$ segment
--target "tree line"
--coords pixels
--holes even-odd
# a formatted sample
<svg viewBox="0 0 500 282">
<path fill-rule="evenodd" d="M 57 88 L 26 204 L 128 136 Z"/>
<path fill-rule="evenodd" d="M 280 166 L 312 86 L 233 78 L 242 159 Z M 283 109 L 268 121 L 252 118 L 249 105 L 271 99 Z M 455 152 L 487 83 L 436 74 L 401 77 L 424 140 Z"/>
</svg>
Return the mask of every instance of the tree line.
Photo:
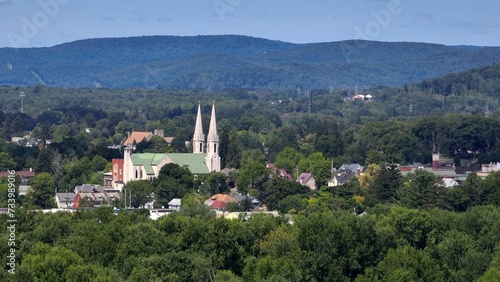
<svg viewBox="0 0 500 282">
<path fill-rule="evenodd" d="M 16 237 L 17 259 L 16 275 L 7 273 L 5 266 L 0 274 L 2 281 L 248 281 L 484 281 L 494 281 L 500 276 L 497 226 L 500 221 L 500 210 L 494 206 L 478 206 L 461 213 L 437 209 L 425 210 L 412 209 L 389 205 L 376 205 L 361 216 L 349 211 L 316 211 L 306 214 L 293 216 L 293 225 L 287 218 L 257 215 L 247 219 L 232 220 L 217 218 L 201 207 L 187 209 L 153 221 L 140 211 L 113 214 L 112 209 L 81 210 L 71 214 L 62 212 L 51 214 L 36 213 L 19 210 Z M 1 244 L 2 254 L 7 252 L 7 244 Z M 4 229 L 0 232 L 6 237 L 8 230 Z"/>
</svg>

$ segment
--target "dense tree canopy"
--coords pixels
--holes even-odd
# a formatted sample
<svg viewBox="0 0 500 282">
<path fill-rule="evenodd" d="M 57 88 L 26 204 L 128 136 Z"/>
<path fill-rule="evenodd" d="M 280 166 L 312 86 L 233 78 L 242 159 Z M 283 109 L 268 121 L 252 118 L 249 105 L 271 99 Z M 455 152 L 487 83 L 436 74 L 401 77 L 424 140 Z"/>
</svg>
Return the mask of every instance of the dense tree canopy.
<svg viewBox="0 0 500 282">
<path fill-rule="evenodd" d="M 294 216 L 292 225 L 280 217 L 257 215 L 247 220 L 230 220 L 216 217 L 199 212 L 189 216 L 178 213 L 153 221 L 137 211 L 123 212 L 113 215 L 110 208 L 82 211 L 72 214 L 61 212 L 53 214 L 33 213 L 20 217 L 17 228 L 18 248 L 16 275 L 8 274 L 5 268 L 0 275 L 3 281 L 136 281 L 170 281 L 174 279 L 182 281 L 221 281 L 267 281 L 271 279 L 283 281 L 492 281 L 487 279 L 496 276 L 498 268 L 498 227 L 500 220 L 500 210 L 493 206 L 475 207 L 463 213 L 436 210 L 424 211 L 391 206 L 369 209 L 363 217 L 349 211 L 319 212 Z M 6 235 L 7 228 L 1 233 Z M 4 245 L 2 251 L 8 251 Z"/>
<path fill-rule="evenodd" d="M 0 161 L 3 169 L 34 170 L 37 174 L 25 199 L 16 192 L 16 203 L 24 207 L 16 211 L 19 276 L 0 273 L 2 281 L 283 281 L 495 281 L 499 272 L 500 172 L 492 172 L 486 178 L 471 172 L 459 186 L 447 189 L 431 171 L 418 169 L 402 177 L 399 166 L 405 164 L 429 165 L 434 150 L 447 155 L 456 165 L 477 169 L 483 164 L 500 161 L 500 118 L 495 79 L 479 76 L 498 72 L 494 69 L 473 72 L 470 84 L 444 79 L 396 88 L 376 88 L 367 90 L 377 98 L 372 101 L 353 101 L 351 90 L 315 90 L 313 114 L 307 112 L 307 99 L 300 90 L 276 92 L 247 90 L 213 91 L 198 90 L 92 89 L 71 89 L 0 87 L 0 95 L 5 103 L 0 116 Z M 121 145 L 130 130 L 143 131 L 164 130 L 166 136 L 175 137 L 170 145 L 161 136 L 136 144 L 138 152 L 190 152 L 197 103 L 203 104 L 203 112 L 209 112 L 212 99 L 217 100 L 221 159 L 224 167 L 233 168 L 229 174 L 215 173 L 194 176 L 187 168 L 172 164 L 163 166 L 157 178 L 126 183 L 127 197 L 111 205 L 141 209 L 147 202 L 163 208 L 174 198 L 182 198 L 183 210 L 152 222 L 144 211 L 112 213 L 110 208 L 44 215 L 30 210 L 54 207 L 54 192 L 70 191 L 85 183 L 102 184 L 103 173 L 109 170 L 111 159 L 123 157 Z M 279 217 L 252 216 L 232 221 L 216 218 L 202 202 L 215 193 L 238 193 L 257 197 L 267 209 L 280 211 Z M 340 186 L 330 187 L 325 185 L 343 163 L 358 163 L 368 169 Z M 22 90 L 28 94 L 29 114 L 11 111 L 12 94 Z M 301 172 L 311 172 L 319 185 L 314 192 L 294 181 Z M 28 136 L 37 142 L 30 148 L 26 141 L 10 142 L 14 136 Z M 293 175 L 291 181 L 281 170 L 273 171 L 265 167 L 269 162 Z M 3 179 L 0 183 L 0 194 L 8 196 L 8 184 Z M 10 251 L 5 243 L 0 248 L 6 254 Z M 249 205 L 233 210 L 249 210 Z"/>
</svg>

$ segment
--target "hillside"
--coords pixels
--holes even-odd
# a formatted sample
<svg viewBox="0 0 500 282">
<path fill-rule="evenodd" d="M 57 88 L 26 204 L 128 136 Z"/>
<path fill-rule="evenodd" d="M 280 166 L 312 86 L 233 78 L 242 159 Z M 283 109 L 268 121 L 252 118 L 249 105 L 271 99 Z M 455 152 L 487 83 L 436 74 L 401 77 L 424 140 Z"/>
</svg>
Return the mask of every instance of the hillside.
<svg viewBox="0 0 500 282">
<path fill-rule="evenodd" d="M 500 95 L 500 62 L 489 66 L 477 68 L 466 71 L 455 73 L 432 79 L 427 80 L 415 85 L 420 91 L 432 93 L 437 93 L 446 96 L 458 96 L 470 93 L 481 93 L 487 96 L 492 96 L 496 98 Z"/>
<path fill-rule="evenodd" d="M 198 36 L 192 37 L 158 36 L 80 40 L 47 48 L 0 48 L 0 84 L 26 86 L 40 84 L 56 87 L 98 87 L 125 88 L 132 87 L 181 89 L 190 88 L 215 89 L 242 88 L 279 90 L 302 88 L 326 89 L 330 87 L 339 88 L 367 88 L 381 85 L 388 86 L 401 86 L 408 83 L 417 82 L 450 73 L 466 70 L 500 61 L 500 47 L 479 47 L 449 46 L 420 43 L 391 43 L 367 41 L 352 41 L 306 44 L 296 44 L 242 36 Z"/>
</svg>

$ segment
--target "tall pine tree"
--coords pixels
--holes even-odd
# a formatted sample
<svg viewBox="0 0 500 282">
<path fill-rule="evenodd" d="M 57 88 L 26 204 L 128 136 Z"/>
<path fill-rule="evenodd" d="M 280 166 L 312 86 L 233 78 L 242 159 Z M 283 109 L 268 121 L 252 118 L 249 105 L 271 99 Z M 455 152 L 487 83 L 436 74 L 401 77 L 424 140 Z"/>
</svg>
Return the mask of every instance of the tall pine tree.
<svg viewBox="0 0 500 282">
<path fill-rule="evenodd" d="M 396 190 L 400 187 L 402 182 L 401 180 L 402 178 L 401 173 L 397 165 L 393 164 L 383 164 L 377 172 L 375 172 L 373 185 L 371 190 L 371 194 L 374 198 L 380 202 L 389 202 L 393 201 L 396 195 Z"/>
</svg>

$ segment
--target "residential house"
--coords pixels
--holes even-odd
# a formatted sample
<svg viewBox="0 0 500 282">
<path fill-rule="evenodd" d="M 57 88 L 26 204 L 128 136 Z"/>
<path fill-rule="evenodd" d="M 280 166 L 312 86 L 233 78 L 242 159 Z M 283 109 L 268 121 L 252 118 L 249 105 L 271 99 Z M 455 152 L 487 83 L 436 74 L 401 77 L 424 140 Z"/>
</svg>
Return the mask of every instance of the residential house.
<svg viewBox="0 0 500 282">
<path fill-rule="evenodd" d="M 495 172 L 500 170 L 500 163 L 498 162 L 496 163 L 482 164 L 481 167 L 481 171 L 479 171 L 478 170 L 477 175 L 484 179 L 487 176 L 492 172 Z"/>
<path fill-rule="evenodd" d="M 316 190 L 317 188 L 315 180 L 312 175 L 311 173 L 307 173 L 305 172 L 300 174 L 296 181 L 302 185 L 309 187 L 312 190 Z"/>
<path fill-rule="evenodd" d="M 104 186 L 108 187 L 112 187 L 112 173 L 110 172 L 107 172 L 103 173 L 103 180 Z"/>
<path fill-rule="evenodd" d="M 334 187 L 345 184 L 346 183 L 352 178 L 356 176 L 361 174 L 364 170 L 364 167 L 358 164 L 343 164 L 337 171 L 333 166 L 333 162 L 332 165 L 332 177 L 328 180 L 328 184 L 327 182 L 328 187 Z"/>
<path fill-rule="evenodd" d="M 328 187 L 334 187 L 342 185 L 346 183 L 352 178 L 358 175 L 357 173 L 347 170 L 343 170 L 345 171 L 339 171 L 339 173 L 335 173 L 328 181 Z"/>
<path fill-rule="evenodd" d="M 168 208 L 175 211 L 180 211 L 181 205 L 181 199 L 175 198 L 171 200 L 168 204 Z"/>
<path fill-rule="evenodd" d="M 97 185 L 89 184 L 82 184 L 84 185 L 76 186 L 75 185 L 74 192 L 75 193 L 101 193 L 108 189 L 108 187 L 101 186 Z"/>
<path fill-rule="evenodd" d="M 172 212 L 171 211 L 170 209 L 150 209 L 150 217 L 152 220 L 156 220 L 163 216 L 168 215 Z"/>
<path fill-rule="evenodd" d="M 343 164 L 338 170 L 339 173 L 344 171 L 349 172 L 357 173 L 358 174 L 364 171 L 364 167 L 358 164 Z"/>
<path fill-rule="evenodd" d="M 210 208 L 214 209 L 217 212 L 224 212 L 228 205 L 228 204 L 222 201 L 216 200 L 210 205 Z"/>
<path fill-rule="evenodd" d="M 28 147 L 38 146 L 38 144 L 40 140 L 38 140 L 34 138 L 30 135 L 26 135 L 23 137 L 11 137 L 11 143 L 23 146 Z"/>
<path fill-rule="evenodd" d="M 452 188 L 458 186 L 459 184 L 457 180 L 452 178 L 448 178 L 444 177 L 446 178 L 442 178 L 442 181 L 445 188 Z"/>
<path fill-rule="evenodd" d="M 75 208 L 75 198 L 76 200 L 78 194 L 69 192 L 70 193 L 56 193 L 55 199 L 57 206 L 57 208 Z"/>
<path fill-rule="evenodd" d="M 219 201 L 223 202 L 227 204 L 232 203 L 237 203 L 238 201 L 234 198 L 226 194 L 217 194 L 210 197 L 210 198 L 205 201 L 205 205 L 210 206 L 216 201 Z"/>
<path fill-rule="evenodd" d="M 329 187 L 334 187 L 339 186 L 339 182 L 336 175 L 334 175 L 328 180 L 327 185 Z"/>
<path fill-rule="evenodd" d="M 35 173 L 31 170 L 25 170 L 21 171 L 16 171 L 14 175 L 20 177 L 19 191 L 19 195 L 26 195 L 30 189 L 31 187 L 28 183 L 31 179 L 35 177 Z M 0 173 L 0 178 L 5 178 L 9 176 L 9 174 L 7 171 L 3 171 L 1 172 Z"/>
<path fill-rule="evenodd" d="M 266 166 L 268 168 L 272 171 L 273 175 L 270 176 L 277 175 L 282 178 L 288 180 L 293 180 L 293 179 L 292 175 L 288 173 L 285 169 L 275 167 L 274 163 L 267 163 Z"/>
<path fill-rule="evenodd" d="M 260 201 L 256 198 L 252 196 L 247 196 L 239 194 L 238 195 L 234 195 L 233 197 L 240 205 L 244 206 L 246 202 L 248 204 L 249 204 L 252 209 L 253 209 L 257 208 L 261 206 L 261 201 Z"/>
<path fill-rule="evenodd" d="M 85 198 L 90 201 L 94 205 L 107 205 L 112 203 L 116 200 L 120 199 L 121 195 L 119 190 L 109 189 L 109 187 L 105 187 L 96 185 L 85 184 L 80 186 L 76 186 L 74 192 L 76 194 L 74 202 L 74 207 L 78 209 L 81 205 L 81 201 Z"/>
</svg>

